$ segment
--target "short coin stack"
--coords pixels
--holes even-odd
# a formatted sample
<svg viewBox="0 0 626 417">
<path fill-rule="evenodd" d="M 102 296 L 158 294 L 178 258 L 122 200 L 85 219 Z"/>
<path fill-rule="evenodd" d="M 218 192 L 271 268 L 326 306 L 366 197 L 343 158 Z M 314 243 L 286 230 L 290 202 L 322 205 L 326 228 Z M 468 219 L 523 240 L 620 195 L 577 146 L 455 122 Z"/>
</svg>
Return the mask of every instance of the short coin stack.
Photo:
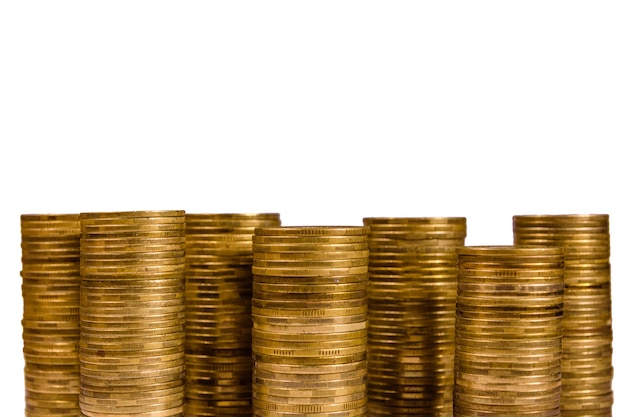
<svg viewBox="0 0 626 417">
<path fill-rule="evenodd" d="M 80 321 L 81 325 L 80 348 L 80 416 L 90 417 L 118 416 L 166 417 L 182 417 L 185 395 L 184 386 L 185 260 L 185 219 L 184 210 L 98 213 L 81 213 L 81 298 Z"/>
<path fill-rule="evenodd" d="M 252 416 L 252 357 L 251 353 L 252 237 L 256 227 L 281 226 L 279 213 L 264 213 L 252 214 L 238 213 L 196 214 L 186 213 L 186 398 L 185 417 L 232 416 Z"/>
<path fill-rule="evenodd" d="M 22 279 L 23 315 L 22 319 L 25 387 L 25 417 L 75 417 L 79 412 L 79 370 L 78 345 L 80 334 L 79 312 L 80 298 L 80 219 L 78 214 L 41 215 L 27 214 L 21 216 Z"/>
<path fill-rule="evenodd" d="M 367 412 L 367 342 L 368 228 L 360 226 L 322 226 L 302 227 L 257 228 L 253 239 L 252 351 L 254 363 L 253 382 L 253 411 L 255 416 L 266 417 L 289 416 L 320 416 L 347 417 L 365 416 Z"/>
<path fill-rule="evenodd" d="M 454 407 L 454 417 L 502 416 L 513 417 L 531 416 L 554 417 L 560 416 L 563 292 L 563 251 L 555 247 L 494 246 L 458 247 L 458 286 L 456 332 Z"/>
<path fill-rule="evenodd" d="M 563 417 L 594 416 L 611 416 L 613 400 L 612 383 L 613 374 L 612 357 L 612 327 L 609 216 L 604 214 L 573 214 L 569 215 L 521 215 L 513 217 L 514 240 L 516 244 L 531 245 L 550 245 L 563 247 L 565 259 L 565 285 L 563 327 L 562 401 L 561 412 Z"/>
<path fill-rule="evenodd" d="M 464 245 L 466 233 L 466 218 L 460 217 L 371 218 L 363 218 L 364 224 L 370 228 L 369 241 L 370 258 L 369 262 L 368 351 L 368 401 L 369 416 L 404 416 L 425 415 L 441 417 L 451 417 L 454 380 L 454 332 L 457 288 L 457 260 L 456 247 Z"/>
</svg>

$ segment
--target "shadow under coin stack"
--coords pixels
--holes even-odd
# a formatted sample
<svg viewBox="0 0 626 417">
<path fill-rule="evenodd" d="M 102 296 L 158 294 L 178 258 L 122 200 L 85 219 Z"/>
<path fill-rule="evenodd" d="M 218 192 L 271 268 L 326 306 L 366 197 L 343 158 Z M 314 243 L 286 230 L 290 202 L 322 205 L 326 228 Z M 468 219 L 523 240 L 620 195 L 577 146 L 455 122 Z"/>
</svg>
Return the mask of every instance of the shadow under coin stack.
<svg viewBox="0 0 626 417">
<path fill-rule="evenodd" d="M 251 300 L 252 296 L 252 237 L 256 227 L 280 226 L 280 216 L 276 213 L 242 214 L 194 214 L 186 213 L 186 398 L 185 417 L 232 416 L 252 416 Z"/>
<path fill-rule="evenodd" d="M 182 417 L 185 396 L 184 386 L 185 260 L 185 211 L 140 211 L 136 212 L 81 213 L 81 298 L 80 321 L 81 325 L 80 348 L 80 415 L 88 417 L 132 416 L 153 417 Z"/>
<path fill-rule="evenodd" d="M 368 228 L 357 226 L 314 226 L 306 227 L 258 228 L 253 239 L 252 351 L 254 363 L 253 380 L 253 410 L 255 416 L 264 417 L 289 416 L 313 416 L 354 417 L 367 415 L 367 342 Z"/>
<path fill-rule="evenodd" d="M 513 217 L 514 244 L 560 246 L 564 249 L 565 263 L 565 282 L 563 328 L 562 396 L 561 413 L 562 417 L 597 416 L 611 416 L 613 401 L 612 380 L 613 376 L 612 355 L 612 326 L 609 217 L 603 214 L 575 214 L 571 215 L 521 215 Z"/>
<path fill-rule="evenodd" d="M 383 218 L 363 218 L 364 224 L 370 228 L 369 241 L 370 258 L 369 262 L 368 351 L 368 404 L 369 416 L 405 416 L 424 415 L 442 417 L 451 417 L 454 380 L 454 334 L 457 287 L 457 260 L 456 247 L 464 245 L 466 233 L 466 219 L 461 217 L 403 218 Z"/>
<path fill-rule="evenodd" d="M 78 214 L 40 215 L 21 215 L 22 281 L 23 315 L 22 319 L 25 387 L 25 417 L 75 417 L 79 412 L 79 370 L 78 345 L 80 334 L 79 309 L 80 301 L 80 219 Z"/>
<path fill-rule="evenodd" d="M 563 292 L 563 251 L 556 247 L 477 246 L 458 248 L 458 286 L 456 332 L 454 407 L 454 417 L 504 416 L 511 417 L 533 416 L 552 417 L 560 416 Z"/>
</svg>

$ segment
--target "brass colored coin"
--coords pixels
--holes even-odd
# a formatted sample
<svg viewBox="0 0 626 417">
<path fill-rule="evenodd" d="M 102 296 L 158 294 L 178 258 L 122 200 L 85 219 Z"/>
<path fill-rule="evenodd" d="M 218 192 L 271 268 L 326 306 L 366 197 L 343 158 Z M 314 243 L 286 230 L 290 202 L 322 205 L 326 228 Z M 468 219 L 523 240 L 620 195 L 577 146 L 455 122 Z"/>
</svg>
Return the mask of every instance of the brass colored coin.
<svg viewBox="0 0 626 417">
<path fill-rule="evenodd" d="M 314 294 L 334 292 L 340 293 L 344 292 L 365 291 L 368 289 L 368 282 L 366 281 L 354 283 L 340 284 L 314 284 L 304 285 L 295 283 L 289 284 L 264 284 L 254 281 L 252 287 L 254 291 L 270 293 L 276 293 L 280 297 L 279 293 L 286 293 L 290 296 L 297 293 L 310 294 Z"/>
<path fill-rule="evenodd" d="M 294 253 L 294 256 L 299 253 L 326 252 L 337 252 L 356 251 L 360 252 L 368 250 L 368 242 L 362 243 L 348 243 L 344 244 L 340 243 L 317 244 L 305 243 L 261 244 L 253 243 L 252 249 L 254 254 L 261 252 L 273 252 Z"/>
<path fill-rule="evenodd" d="M 286 300 L 283 298 L 282 300 L 276 299 L 265 299 L 251 298 L 251 306 L 260 308 L 281 309 L 290 309 L 297 308 L 310 309 L 327 308 L 331 309 L 344 308 L 361 307 L 367 305 L 367 298 L 361 297 L 351 299 L 329 300 Z"/>
<path fill-rule="evenodd" d="M 287 263 L 292 262 L 311 262 L 326 261 L 341 260 L 343 261 L 355 259 L 368 259 L 369 254 L 369 250 L 353 251 L 333 251 L 335 250 L 326 252 L 320 251 L 296 253 L 292 252 L 255 252 L 253 256 L 255 262 L 265 261 L 264 262 L 278 261 Z"/>
<path fill-rule="evenodd" d="M 299 342 L 320 343 L 338 341 L 357 339 L 361 340 L 367 336 L 367 329 L 351 330 L 343 332 L 332 332 L 324 333 L 320 332 L 312 333 L 298 333 L 294 332 L 288 333 L 279 333 L 273 329 L 265 330 L 252 327 L 251 332 L 253 338 L 289 342 Z"/>
<path fill-rule="evenodd" d="M 287 324 L 283 325 L 269 324 L 264 324 L 253 321 L 253 328 L 261 331 L 292 334 L 322 334 L 343 333 L 363 330 L 367 328 L 367 321 L 356 322 L 344 324 L 335 324 L 333 325 L 325 324 L 318 326 L 312 324 L 304 325 L 297 325 Z"/>
<path fill-rule="evenodd" d="M 265 348 L 283 349 L 306 350 L 332 349 L 345 347 L 366 346 L 368 342 L 368 338 L 359 338 L 336 341 L 313 342 L 309 341 L 305 342 L 293 342 L 260 338 L 256 337 L 252 338 L 252 347 L 254 348 L 258 347 Z"/>
<path fill-rule="evenodd" d="M 368 347 L 364 344 L 353 346 L 330 348 L 325 348 L 323 345 L 317 348 L 307 349 L 285 348 L 277 348 L 261 346 L 253 342 L 252 351 L 254 355 L 266 357 L 295 358 L 302 358 L 303 360 L 307 358 L 313 358 L 322 360 L 325 358 L 335 358 L 348 356 L 352 356 L 358 354 L 364 354 Z"/>
<path fill-rule="evenodd" d="M 367 320 L 367 314 L 359 314 L 359 315 L 318 318 L 271 317 L 265 316 L 252 315 L 252 322 L 264 326 L 296 326 L 294 327 L 303 326 L 323 326 L 347 324 L 363 322 Z"/>
<path fill-rule="evenodd" d="M 265 275 L 254 275 L 253 279 L 255 283 L 264 284 L 280 284 L 303 285 L 313 285 L 344 284 L 364 282 L 368 282 L 368 276 L 367 272 L 362 274 L 336 275 L 325 277 L 318 277 L 314 276 L 310 277 L 275 276 Z"/>
<path fill-rule="evenodd" d="M 344 411 L 351 409 L 358 409 L 367 405 L 367 397 L 355 400 L 350 400 L 343 402 L 332 402 L 324 404 L 301 404 L 279 403 L 272 399 L 268 401 L 261 400 L 257 398 L 253 401 L 254 410 L 264 410 L 276 412 L 299 413 L 310 415 L 314 413 L 324 413 Z"/>
<path fill-rule="evenodd" d="M 174 236 L 172 237 L 151 237 L 147 238 L 143 237 L 107 237 L 86 239 L 84 237 L 80 239 L 80 245 L 83 249 L 109 251 L 115 252 L 136 251 L 145 247 L 173 246 L 186 245 L 187 240 L 185 236 Z"/>
<path fill-rule="evenodd" d="M 284 269 L 296 269 L 300 268 L 313 270 L 329 268 L 343 268 L 362 267 L 368 265 L 368 258 L 341 259 L 329 260 L 277 260 L 263 260 L 255 257 L 252 263 L 253 267 L 262 268 L 271 271 L 271 269 L 276 268 L 280 271 Z"/>
<path fill-rule="evenodd" d="M 367 243 L 369 239 L 367 235 L 347 235 L 331 236 L 333 235 L 325 236 L 302 236 L 296 235 L 274 236 L 267 236 L 255 235 L 251 238 L 253 243 L 262 245 L 283 244 L 323 244 L 321 245 L 330 244 L 344 244 Z"/>
<path fill-rule="evenodd" d="M 314 407 L 318 406 L 323 407 L 333 404 L 349 404 L 353 402 L 366 400 L 367 394 L 365 390 L 358 390 L 350 394 L 342 395 L 337 395 L 333 397 L 324 397 L 312 396 L 306 397 L 296 396 L 293 394 L 289 397 L 284 397 L 276 395 L 266 394 L 258 390 L 253 389 L 252 394 L 253 401 L 266 401 L 271 404 L 272 403 L 283 405 L 297 406 Z M 298 390 L 294 388 L 293 392 L 296 393 Z"/>
<path fill-rule="evenodd" d="M 311 308 L 307 309 L 295 308 L 291 309 L 283 308 L 277 308 L 271 309 L 252 306 L 251 313 L 256 316 L 278 317 L 291 318 L 301 318 L 305 319 L 316 318 L 328 318 L 366 314 L 368 312 L 368 308 L 365 304 L 364 306 L 333 309 L 321 308 Z"/>
<path fill-rule="evenodd" d="M 142 231 L 132 230 L 124 230 L 112 232 L 94 231 L 84 231 L 81 235 L 81 243 L 86 240 L 90 243 L 96 240 L 101 240 L 111 239 L 115 240 L 120 239 L 135 239 L 135 241 L 139 243 L 142 238 L 147 240 L 161 238 L 166 238 L 185 237 L 185 230 L 140 230 Z"/>
<path fill-rule="evenodd" d="M 461 258 L 472 256 L 477 257 L 488 257 L 497 258 L 501 257 L 511 259 L 518 257 L 522 260 L 528 256 L 553 256 L 558 257 L 562 255 L 562 249 L 558 247 L 538 247 L 522 245 L 505 245 L 499 246 L 465 246 L 456 248 L 458 256 Z"/>
<path fill-rule="evenodd" d="M 172 225 L 176 224 L 183 225 L 186 223 L 184 214 L 179 216 L 156 216 L 134 217 L 122 217 L 122 216 L 106 218 L 92 218 L 82 217 L 80 223 L 82 228 L 93 227 L 100 227 L 98 226 L 107 227 L 133 226 L 156 225 L 166 225 L 164 224 Z"/>
<path fill-rule="evenodd" d="M 253 298 L 259 300 L 283 300 L 292 301 L 301 300 L 304 302 L 314 302 L 314 304 L 326 301 L 337 301 L 367 299 L 367 290 L 339 292 L 306 293 L 290 293 L 264 292 L 255 289 L 253 293 Z M 303 304 L 303 309 L 312 306 L 310 305 Z"/>
<path fill-rule="evenodd" d="M 172 223 L 150 223 L 138 224 L 134 224 L 130 223 L 126 224 L 122 223 L 104 224 L 81 224 L 81 236 L 98 235 L 102 235 L 119 236 L 117 235 L 131 232 L 148 232 L 150 233 L 157 232 L 175 231 L 185 233 L 185 226 L 184 222 Z"/>
<path fill-rule="evenodd" d="M 84 212 L 80 213 L 80 220 L 84 221 L 100 219 L 109 219 L 132 218 L 142 218 L 165 217 L 176 217 L 185 216 L 185 210 L 147 210 L 145 211 L 123 211 L 101 212 Z"/>
<path fill-rule="evenodd" d="M 363 217 L 363 223 L 368 226 L 375 225 L 396 224 L 403 225 L 401 224 L 414 225 L 423 225 L 427 226 L 432 225 L 437 225 L 464 228 L 466 224 L 466 217 Z"/>
<path fill-rule="evenodd" d="M 273 222 L 280 221 L 280 213 L 276 212 L 260 212 L 256 213 L 186 213 L 186 218 L 191 221 L 205 221 L 228 222 L 253 221 L 271 221 Z"/>
<path fill-rule="evenodd" d="M 276 268 L 278 267 L 271 268 L 252 266 L 252 273 L 256 275 L 281 276 L 306 277 L 327 277 L 335 275 L 342 276 L 353 274 L 363 274 L 368 272 L 368 268 L 365 264 L 364 266 L 318 268 L 297 267 L 291 268 Z"/>
<path fill-rule="evenodd" d="M 148 260 L 164 258 L 185 258 L 185 250 L 184 245 L 177 245 L 179 246 L 170 245 L 163 247 L 158 247 L 154 250 L 150 249 L 143 252 L 133 252 L 127 251 L 115 253 L 108 252 L 88 251 L 83 250 L 81 258 L 81 262 L 119 262 L 123 262 L 129 260 Z"/>
<path fill-rule="evenodd" d="M 308 236 L 344 236 L 367 235 L 369 231 L 369 227 L 365 226 L 281 226 L 279 227 L 271 227 L 257 228 L 254 235 L 261 236 L 283 236 L 287 235 Z"/>
</svg>

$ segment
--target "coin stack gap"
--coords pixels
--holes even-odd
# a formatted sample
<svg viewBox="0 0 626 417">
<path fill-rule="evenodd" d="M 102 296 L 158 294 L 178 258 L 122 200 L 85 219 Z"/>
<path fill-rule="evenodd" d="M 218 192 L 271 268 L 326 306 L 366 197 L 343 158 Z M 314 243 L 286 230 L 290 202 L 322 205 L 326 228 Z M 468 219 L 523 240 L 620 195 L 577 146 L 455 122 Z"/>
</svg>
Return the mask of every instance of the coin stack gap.
<svg viewBox="0 0 626 417">
<path fill-rule="evenodd" d="M 457 260 L 456 247 L 464 245 L 466 234 L 466 219 L 462 217 L 423 217 L 403 218 L 367 217 L 362 220 L 370 229 L 369 238 L 368 373 L 368 404 L 369 416 L 407 416 L 424 415 L 440 417 L 451 417 L 454 380 L 454 334 L 457 285 Z"/>
<path fill-rule="evenodd" d="M 279 213 L 235 213 L 199 214 L 186 213 L 186 398 L 185 417 L 234 416 L 240 417 L 252 415 L 251 301 L 252 295 L 252 238 L 256 227 L 275 227 L 281 225 Z"/>
<path fill-rule="evenodd" d="M 185 214 L 182 210 L 165 211 L 102 212 L 81 213 L 81 253 L 80 318 L 81 330 L 79 346 L 80 372 L 80 393 L 79 400 L 81 417 L 141 416 L 154 417 L 182 417 L 185 397 L 184 369 L 185 316 Z"/>
<path fill-rule="evenodd" d="M 368 228 L 363 226 L 285 226 L 273 228 L 257 228 L 253 240 L 252 348 L 253 360 L 253 414 L 260 417 L 295 416 L 312 416 L 354 417 L 367 415 L 367 298 L 368 276 Z"/>
<path fill-rule="evenodd" d="M 563 247 L 565 260 L 565 282 L 563 328 L 562 392 L 561 415 L 565 417 L 594 416 L 611 416 L 613 403 L 612 326 L 609 216 L 605 214 L 572 214 L 568 215 L 513 215 L 514 243 L 526 245 L 550 245 Z"/>
<path fill-rule="evenodd" d="M 79 214 L 22 214 L 21 219 L 22 281 L 23 315 L 22 325 L 25 389 L 25 417 L 75 417 L 79 412 L 79 369 L 78 346 L 80 331 L 79 313 L 80 297 L 80 220 Z"/>
<path fill-rule="evenodd" d="M 457 300 L 454 401 L 454 417 L 502 416 L 513 417 L 531 416 L 560 417 L 563 295 L 564 289 L 563 250 L 557 247 L 505 246 L 458 247 L 458 291 Z"/>
</svg>

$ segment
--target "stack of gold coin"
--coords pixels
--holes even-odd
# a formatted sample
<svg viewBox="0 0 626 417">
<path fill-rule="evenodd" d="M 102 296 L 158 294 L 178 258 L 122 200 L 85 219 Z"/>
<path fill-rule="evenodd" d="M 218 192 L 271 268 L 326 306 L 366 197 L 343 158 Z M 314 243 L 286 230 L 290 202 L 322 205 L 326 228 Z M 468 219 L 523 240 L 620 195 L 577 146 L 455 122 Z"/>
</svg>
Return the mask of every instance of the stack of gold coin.
<svg viewBox="0 0 626 417">
<path fill-rule="evenodd" d="M 563 294 L 564 290 L 563 271 L 564 259 L 562 249 L 557 247 L 507 246 L 458 247 L 458 287 L 456 325 L 454 417 L 501 416 L 560 416 Z"/>
<path fill-rule="evenodd" d="M 23 321 L 23 350 L 25 362 L 25 416 L 30 417 L 75 417 L 79 412 L 79 370 L 78 345 L 80 334 L 79 318 L 80 292 L 80 219 L 78 214 L 23 214 L 21 221 Z"/>
<path fill-rule="evenodd" d="M 253 379 L 253 411 L 255 416 L 365 416 L 367 412 L 367 339 L 368 228 L 361 226 L 292 226 L 272 228 L 257 228 L 253 240 L 252 352 L 254 364 Z"/>
<path fill-rule="evenodd" d="M 464 245 L 466 233 L 466 219 L 462 217 L 388 218 L 363 218 L 364 224 L 370 228 L 369 239 L 370 257 L 369 261 L 368 352 L 368 407 L 370 416 L 404 416 L 425 415 L 441 417 L 451 417 L 454 380 L 454 332 L 457 284 L 457 262 L 456 247 Z"/>
<path fill-rule="evenodd" d="M 85 417 L 123 416 L 182 417 L 185 397 L 184 358 L 185 328 L 185 211 L 169 211 L 152 211 L 81 213 L 81 291 L 80 320 L 81 328 L 79 357 L 80 361 L 80 393 L 79 400 L 81 415 Z"/>
<path fill-rule="evenodd" d="M 252 237 L 256 227 L 281 226 L 279 213 L 237 214 L 196 214 L 186 213 L 186 400 L 185 417 L 232 416 L 252 416 L 251 302 L 252 294 Z"/>
<path fill-rule="evenodd" d="M 561 412 L 563 417 L 594 416 L 611 416 L 613 401 L 612 380 L 613 376 L 612 353 L 612 324 L 611 301 L 609 216 L 605 214 L 572 214 L 568 215 L 519 215 L 513 217 L 514 243 L 526 245 L 552 245 L 563 247 L 565 259 L 565 285 L 563 327 L 562 400 Z"/>
</svg>

